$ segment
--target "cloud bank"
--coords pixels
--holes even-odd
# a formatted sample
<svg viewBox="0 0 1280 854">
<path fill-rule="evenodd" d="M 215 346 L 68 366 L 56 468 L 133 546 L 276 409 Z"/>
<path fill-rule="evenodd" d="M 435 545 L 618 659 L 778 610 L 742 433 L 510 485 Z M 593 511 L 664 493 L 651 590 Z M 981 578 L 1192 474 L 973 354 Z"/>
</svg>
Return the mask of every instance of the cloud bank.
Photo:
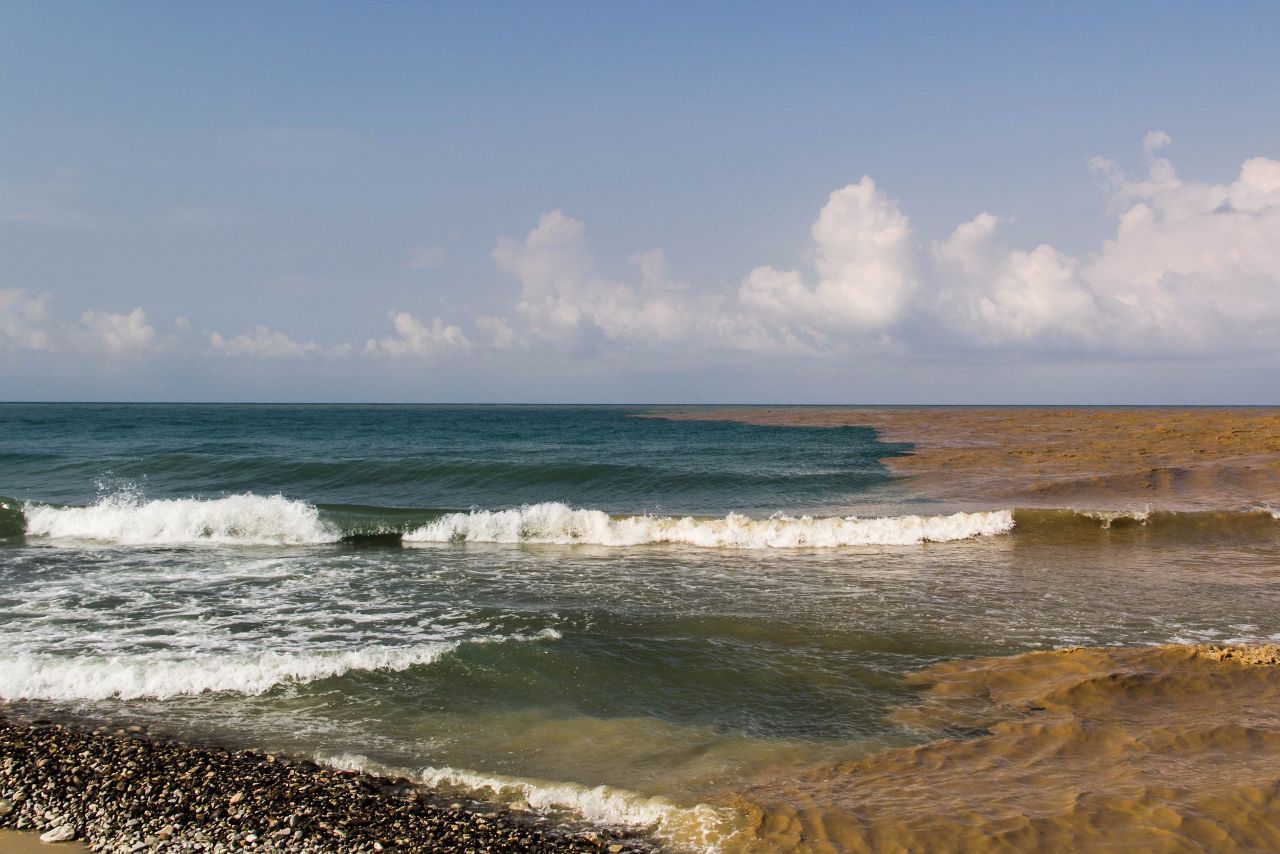
<svg viewBox="0 0 1280 854">
<path fill-rule="evenodd" d="M 50 315 L 51 296 L 16 289 L 0 290 L 0 349 L 96 353 L 115 358 L 140 357 L 176 346 L 224 358 L 277 359 L 329 358 L 428 361 L 539 350 L 607 357 L 714 354 L 719 358 L 782 357 L 835 360 L 872 352 L 944 357 L 951 353 L 1013 359 L 1037 352 L 1104 358 L 1278 352 L 1274 331 L 1280 320 L 1280 160 L 1248 158 L 1230 183 L 1215 184 L 1183 179 L 1164 155 L 1172 140 L 1157 130 L 1143 139 L 1144 173 L 1131 178 L 1110 160 L 1096 159 L 1090 165 L 1103 184 L 1114 220 L 1114 233 L 1091 253 L 1075 257 L 1046 242 L 1032 247 L 1009 246 L 1001 235 L 1006 219 L 994 212 L 979 212 L 947 234 L 930 239 L 917 233 L 899 202 L 868 176 L 830 193 L 811 226 L 809 246 L 800 265 L 763 266 L 730 275 L 731 287 L 707 288 L 672 277 L 661 249 L 638 252 L 629 259 L 631 274 L 616 278 L 600 272 L 590 247 L 585 223 L 559 210 L 548 211 L 522 238 L 500 237 L 492 252 L 493 265 L 515 285 L 505 308 L 465 318 L 421 317 L 400 308 L 387 314 L 391 329 L 357 343 L 318 344 L 259 323 L 243 333 L 194 333 L 185 317 L 177 320 L 178 335 L 159 335 L 141 307 L 125 313 L 86 309 L 75 323 L 59 322 Z M 439 268 L 449 256 L 441 247 L 414 247 L 407 254 L 410 269 Z"/>
</svg>

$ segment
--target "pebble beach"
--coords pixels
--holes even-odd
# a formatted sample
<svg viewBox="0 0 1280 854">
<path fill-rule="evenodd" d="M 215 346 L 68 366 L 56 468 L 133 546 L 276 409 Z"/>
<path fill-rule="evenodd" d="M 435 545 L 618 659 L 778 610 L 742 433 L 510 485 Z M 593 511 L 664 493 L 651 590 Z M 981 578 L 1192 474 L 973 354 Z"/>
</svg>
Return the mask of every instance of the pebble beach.
<svg viewBox="0 0 1280 854">
<path fill-rule="evenodd" d="M 373 852 L 641 852 L 649 847 L 604 831 L 566 830 L 548 826 L 535 815 L 478 801 L 454 802 L 405 781 L 330 769 L 305 760 L 152 739 L 139 725 L 111 731 L 0 716 L 0 829 L 28 833 L 0 838 L 0 849 L 41 850 L 35 835 L 43 842 L 75 842 L 92 852 L 195 851 Z"/>
</svg>

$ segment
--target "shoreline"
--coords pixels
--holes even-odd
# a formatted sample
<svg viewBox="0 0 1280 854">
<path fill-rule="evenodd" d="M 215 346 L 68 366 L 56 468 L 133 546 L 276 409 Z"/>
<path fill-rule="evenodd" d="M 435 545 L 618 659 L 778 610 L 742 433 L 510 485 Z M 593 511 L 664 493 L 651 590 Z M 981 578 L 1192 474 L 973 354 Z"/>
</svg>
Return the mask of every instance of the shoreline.
<svg viewBox="0 0 1280 854">
<path fill-rule="evenodd" d="M 730 850 L 982 850 L 1005 842 L 1017 850 L 1111 850 L 1119 837 L 1146 850 L 1273 850 L 1280 845 L 1280 765 L 1280 643 L 1063 648 L 940 661 L 905 677 L 917 699 L 893 710 L 888 720 L 933 736 L 917 744 L 885 748 L 861 758 L 740 782 L 725 800 L 753 822 Z M 503 803 L 454 798 L 407 780 L 333 768 L 300 758 L 163 740 L 137 725 L 106 733 L 69 714 L 59 723 L 19 718 L 13 706 L 0 706 L 0 830 L 25 834 L 0 840 L 2 854 L 47 852 L 260 851 L 348 854 L 355 852 L 595 852 L 653 854 L 661 847 L 640 836 L 560 824 Z M 73 843 L 42 844 L 37 835 L 61 827 Z"/>
<path fill-rule="evenodd" d="M 50 854 L 55 851 L 64 854 L 84 854 L 89 851 L 81 842 L 73 840 L 69 841 L 45 843 L 40 840 L 40 833 L 33 831 L 21 831 L 0 827 L 0 854 Z"/>
<path fill-rule="evenodd" d="M 11 709 L 0 707 L 0 829 L 28 834 L 15 843 L 31 851 L 282 851 L 333 854 L 380 851 L 427 852 L 609 852 L 613 854 L 640 854 L 654 850 L 651 844 L 604 829 L 568 829 L 502 804 L 448 797 L 410 781 L 334 769 L 303 759 L 149 738 L 141 726 L 107 734 L 76 723 L 19 719 Z M 75 844 L 47 845 L 34 835 L 57 829 Z"/>
</svg>

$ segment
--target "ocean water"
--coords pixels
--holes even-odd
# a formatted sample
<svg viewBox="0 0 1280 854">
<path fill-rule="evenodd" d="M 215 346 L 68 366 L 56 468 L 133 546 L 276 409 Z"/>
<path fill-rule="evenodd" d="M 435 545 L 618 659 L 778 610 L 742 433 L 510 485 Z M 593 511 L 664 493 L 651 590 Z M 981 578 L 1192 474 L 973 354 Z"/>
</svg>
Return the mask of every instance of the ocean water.
<svg viewBox="0 0 1280 854">
<path fill-rule="evenodd" d="M 671 850 L 774 850 L 766 802 L 745 802 L 741 794 L 893 747 L 950 735 L 900 721 L 919 694 L 905 677 L 941 660 L 1052 648 L 1280 638 L 1280 526 L 1273 511 L 1169 513 L 1142 507 L 1106 512 L 941 505 L 885 466 L 911 447 L 882 442 L 871 428 L 792 428 L 654 419 L 645 407 L 256 406 L 45 405 L 0 405 L 0 698 L 110 721 L 150 721 L 175 733 L 409 776 L 444 788 L 528 805 L 551 821 L 580 820 L 634 828 Z"/>
</svg>

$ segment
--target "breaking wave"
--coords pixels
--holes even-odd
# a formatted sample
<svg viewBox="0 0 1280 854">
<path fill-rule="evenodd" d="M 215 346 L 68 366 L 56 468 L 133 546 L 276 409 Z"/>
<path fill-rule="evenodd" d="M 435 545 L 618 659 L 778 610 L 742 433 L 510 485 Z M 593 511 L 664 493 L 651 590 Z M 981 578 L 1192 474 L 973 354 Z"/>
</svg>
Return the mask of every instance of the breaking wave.
<svg viewBox="0 0 1280 854">
<path fill-rule="evenodd" d="M 686 808 L 664 797 L 650 796 L 608 785 L 588 786 L 571 782 L 555 782 L 501 775 L 493 775 L 446 767 L 411 770 L 390 767 L 371 761 L 363 755 L 344 754 L 336 756 L 317 755 L 317 760 L 336 768 L 393 777 L 403 777 L 432 788 L 462 791 L 486 799 L 510 802 L 523 801 L 530 809 L 541 812 L 567 811 L 594 825 L 648 830 L 655 836 L 672 844 L 679 850 L 716 851 L 740 832 L 740 818 L 733 810 L 701 804 Z"/>
<path fill-rule="evenodd" d="M 761 549 L 829 547 L 867 545 L 910 545 L 925 542 L 944 542 L 1006 533 L 1013 529 L 1013 512 L 1006 510 L 936 516 L 912 515 L 876 518 L 787 516 L 777 515 L 767 519 L 754 519 L 734 513 L 716 520 L 691 517 L 636 516 L 613 517 L 599 510 L 575 509 L 564 504 L 548 502 L 502 511 L 475 510 L 468 513 L 451 513 L 403 536 L 405 542 L 461 542 L 583 544 L 610 546 L 632 546 L 650 544 L 677 544 L 713 548 Z"/>
<path fill-rule="evenodd" d="M 315 505 L 282 497 L 242 494 L 213 499 L 168 499 L 144 501 L 128 493 L 106 497 L 92 506 L 74 507 L 28 504 L 23 507 L 26 535 L 60 539 L 81 539 L 132 545 L 167 545 L 201 543 L 287 545 L 332 543 L 341 539 L 342 533 L 322 519 Z"/>
<path fill-rule="evenodd" d="M 345 541 L 392 546 L 438 543 L 484 543 L 586 545 L 609 547 L 669 545 L 748 550 L 914 545 L 929 542 L 952 542 L 1012 533 L 1037 538 L 1096 538 L 1101 535 L 1187 538 L 1276 536 L 1280 510 L 1275 504 L 1256 504 L 1244 509 L 1212 511 L 1170 511 L 1146 506 L 1134 509 L 998 509 L 934 514 L 863 517 L 776 514 L 764 519 L 733 513 L 722 517 L 622 515 L 555 502 L 542 502 L 511 509 L 458 511 L 436 509 L 314 504 L 281 496 L 242 494 L 210 499 L 185 498 L 144 501 L 130 492 L 107 497 L 90 506 L 68 507 L 0 499 L 0 538 L 17 536 L 141 546 L 201 545 L 324 545 Z"/>
<path fill-rule="evenodd" d="M 458 642 L 442 641 L 403 647 L 375 647 L 345 651 L 305 653 L 280 653 L 207 655 L 181 659 L 156 655 L 59 657 L 40 654 L 0 655 L 0 698 L 7 700 L 52 700 L 159 699 L 210 692 L 231 692 L 249 695 L 260 695 L 279 683 L 307 683 L 357 670 L 401 671 L 414 666 L 431 664 L 458 646 Z"/>
</svg>

